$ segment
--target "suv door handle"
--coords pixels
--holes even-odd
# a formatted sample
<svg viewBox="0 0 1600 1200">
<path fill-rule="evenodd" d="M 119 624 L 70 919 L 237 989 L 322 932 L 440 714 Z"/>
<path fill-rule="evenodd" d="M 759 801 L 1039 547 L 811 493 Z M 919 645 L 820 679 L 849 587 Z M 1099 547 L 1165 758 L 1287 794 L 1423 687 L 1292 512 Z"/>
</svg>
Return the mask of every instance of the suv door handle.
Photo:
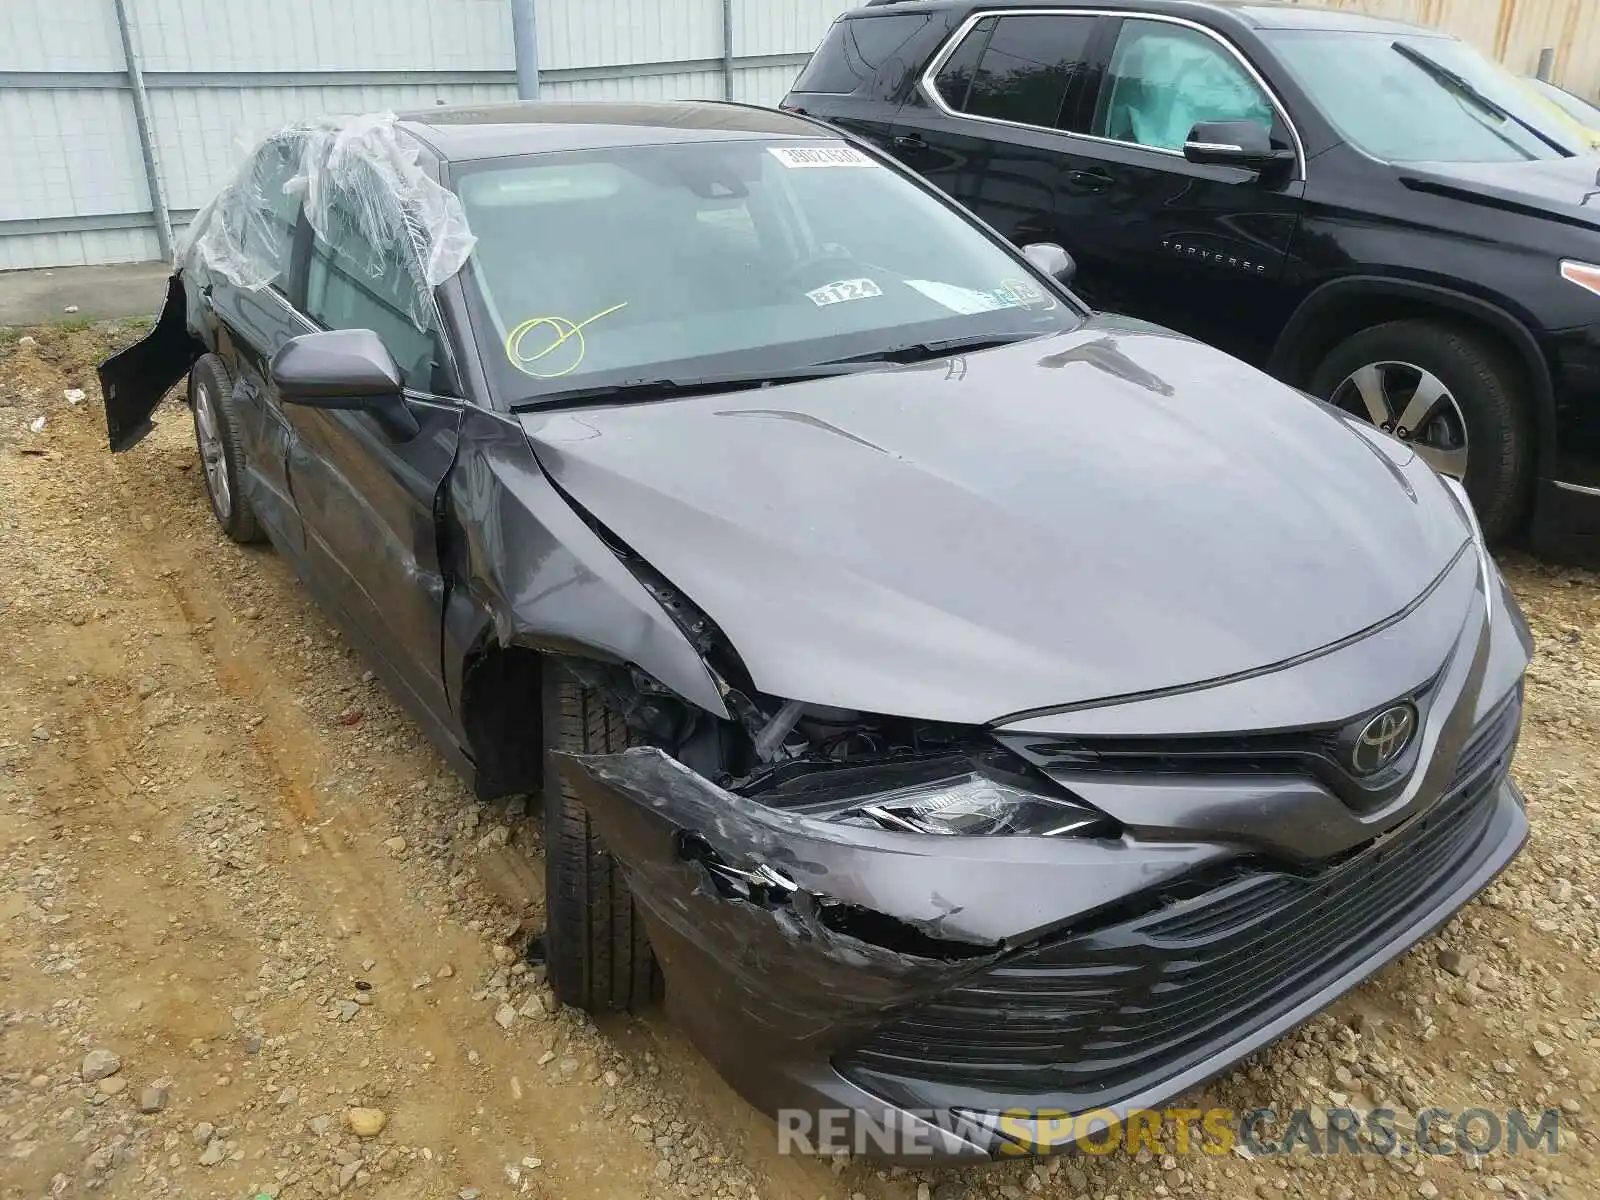
<svg viewBox="0 0 1600 1200">
<path fill-rule="evenodd" d="M 1085 191 L 1101 191 L 1113 185 L 1115 181 L 1111 175 L 1102 170 L 1073 170 L 1069 172 L 1068 178 L 1072 184 Z"/>
<path fill-rule="evenodd" d="M 920 150 L 928 148 L 928 143 L 919 135 L 912 134 L 910 135 L 897 135 L 892 140 L 895 147 L 908 150 Z"/>
</svg>

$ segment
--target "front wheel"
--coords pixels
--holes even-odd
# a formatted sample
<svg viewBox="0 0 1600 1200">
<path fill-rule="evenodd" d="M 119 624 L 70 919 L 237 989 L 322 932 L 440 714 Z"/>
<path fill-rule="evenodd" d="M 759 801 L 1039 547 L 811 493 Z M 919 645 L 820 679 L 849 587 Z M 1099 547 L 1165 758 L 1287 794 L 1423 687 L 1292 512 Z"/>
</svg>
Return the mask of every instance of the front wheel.
<svg viewBox="0 0 1600 1200">
<path fill-rule="evenodd" d="M 1499 541 L 1516 531 L 1526 508 L 1531 455 L 1520 372 L 1503 349 L 1478 333 L 1433 320 L 1408 320 L 1383 324 L 1361 331 L 1336 347 L 1314 371 L 1309 390 L 1340 408 L 1410 444 L 1416 453 L 1441 473 L 1460 480 L 1472 501 L 1487 538 Z"/>
<path fill-rule="evenodd" d="M 580 798 L 562 778 L 553 760 L 546 756 L 544 789 L 547 928 L 545 941 L 549 982 L 559 1001 L 586 1010 L 640 1010 L 662 994 L 662 980 L 640 916 L 628 890 L 621 867 L 606 850 Z M 542 712 L 546 750 L 589 754 L 619 752 L 631 745 L 630 729 L 595 690 L 584 687 L 552 667 L 547 668 Z"/>
</svg>

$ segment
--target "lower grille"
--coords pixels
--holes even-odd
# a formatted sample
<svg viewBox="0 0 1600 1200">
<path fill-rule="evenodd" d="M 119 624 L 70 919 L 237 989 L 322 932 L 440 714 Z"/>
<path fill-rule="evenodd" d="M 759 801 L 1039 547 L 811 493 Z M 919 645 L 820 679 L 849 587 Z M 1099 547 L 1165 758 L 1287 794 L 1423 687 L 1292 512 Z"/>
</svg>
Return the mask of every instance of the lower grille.
<svg viewBox="0 0 1600 1200">
<path fill-rule="evenodd" d="M 1427 911 L 1478 846 L 1493 814 L 1498 786 L 1508 769 L 1521 707 L 1514 702 L 1485 722 L 1462 755 L 1461 772 L 1442 802 L 1313 876 L 1257 871 L 1233 879 L 1194 898 L 1014 955 L 943 993 L 897 1015 L 835 1065 L 858 1085 L 893 1098 L 920 1097 L 919 1080 L 941 1089 L 969 1087 L 1021 1096 L 1047 1094 L 1076 1110 L 1096 1107 L 1178 1073 L 1222 1044 L 1233 1043 L 1301 1001 L 1383 942 L 1412 915 Z"/>
</svg>

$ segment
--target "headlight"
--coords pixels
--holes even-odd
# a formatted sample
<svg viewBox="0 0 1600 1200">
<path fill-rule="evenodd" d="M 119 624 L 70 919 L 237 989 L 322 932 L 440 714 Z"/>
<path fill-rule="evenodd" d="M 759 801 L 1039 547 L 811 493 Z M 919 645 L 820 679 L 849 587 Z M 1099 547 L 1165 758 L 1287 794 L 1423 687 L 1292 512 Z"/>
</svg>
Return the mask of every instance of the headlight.
<svg viewBox="0 0 1600 1200">
<path fill-rule="evenodd" d="M 1561 274 L 1563 278 L 1595 294 L 1600 296 L 1600 266 L 1585 263 L 1572 260 L 1564 260 L 1561 264 Z"/>
<path fill-rule="evenodd" d="M 738 794 L 775 809 L 804 814 L 810 819 L 901 833 L 941 836 L 1119 837 L 1122 825 L 995 742 L 985 730 L 869 714 L 768 697 L 760 710 L 752 705 L 746 721 L 756 768 L 730 786 Z"/>
<path fill-rule="evenodd" d="M 1053 836 L 1106 836 L 1114 832 L 1115 823 L 1097 810 L 1065 798 L 1044 795 L 971 771 L 952 777 L 882 793 L 841 813 L 836 819 L 840 823 L 924 834 L 982 836 L 1010 835 Z"/>
</svg>

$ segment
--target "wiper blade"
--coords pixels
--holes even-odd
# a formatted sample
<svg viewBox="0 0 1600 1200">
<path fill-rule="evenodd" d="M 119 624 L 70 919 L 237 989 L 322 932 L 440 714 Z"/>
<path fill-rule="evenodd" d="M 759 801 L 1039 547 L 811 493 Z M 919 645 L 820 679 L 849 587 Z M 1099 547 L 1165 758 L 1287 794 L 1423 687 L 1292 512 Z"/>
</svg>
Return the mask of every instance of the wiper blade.
<svg viewBox="0 0 1600 1200">
<path fill-rule="evenodd" d="M 904 345 L 886 350 L 780 371 L 756 371 L 680 379 L 663 378 L 571 389 L 526 398 L 511 405 L 511 412 L 549 411 L 617 401 L 641 401 L 745 390 L 877 370 L 956 353 L 1008 345 L 1042 336 L 1036 332 L 978 335 Z"/>
<path fill-rule="evenodd" d="M 882 351 L 877 351 L 847 359 L 837 360 L 839 364 L 862 363 L 886 363 L 901 364 L 1008 345 L 1034 339 L 1043 335 L 1037 332 L 971 335 L 965 337 L 908 344 Z"/>
<path fill-rule="evenodd" d="M 1440 63 L 1415 48 L 1400 41 L 1394 41 L 1391 48 L 1437 80 L 1448 85 L 1489 113 L 1516 124 L 1550 147 L 1567 156 L 1574 156 L 1572 151 L 1535 126 L 1491 99 L 1463 76 Z"/>
<path fill-rule="evenodd" d="M 641 401 L 746 390 L 880 369 L 876 362 L 864 360 L 845 360 L 777 371 L 757 371 L 678 379 L 663 378 L 571 389 L 528 398 L 511 404 L 511 412 L 547 411 L 618 401 Z"/>
</svg>

